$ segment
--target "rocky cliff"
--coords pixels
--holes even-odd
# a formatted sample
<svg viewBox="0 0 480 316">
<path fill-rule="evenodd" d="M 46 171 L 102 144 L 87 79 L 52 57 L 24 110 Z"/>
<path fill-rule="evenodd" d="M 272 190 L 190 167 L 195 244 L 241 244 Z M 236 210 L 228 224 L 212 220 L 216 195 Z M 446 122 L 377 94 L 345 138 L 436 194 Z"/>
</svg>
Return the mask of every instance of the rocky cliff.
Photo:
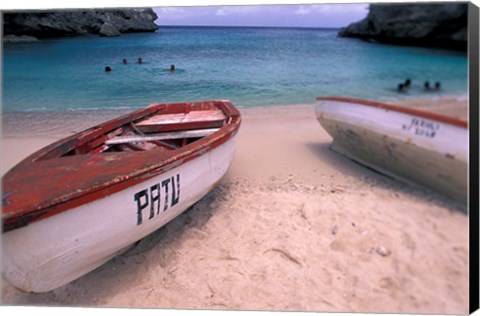
<svg viewBox="0 0 480 316">
<path fill-rule="evenodd" d="M 6 38 L 25 36 L 32 36 L 38 38 L 81 35 L 88 34 L 97 34 L 101 36 L 117 36 L 122 33 L 133 32 L 153 32 L 159 28 L 154 22 L 158 17 L 152 9 L 85 9 L 83 10 L 42 11 L 22 12 L 5 12 L 3 18 L 4 36 L 10 36 Z"/>
<path fill-rule="evenodd" d="M 346 37 L 355 37 L 384 43 L 408 45 L 438 47 L 459 50 L 467 50 L 467 40 L 468 36 L 467 29 L 468 3 L 406 4 L 379 4 L 371 4 L 369 14 L 364 20 L 350 25 L 339 32 L 339 36 Z"/>
</svg>

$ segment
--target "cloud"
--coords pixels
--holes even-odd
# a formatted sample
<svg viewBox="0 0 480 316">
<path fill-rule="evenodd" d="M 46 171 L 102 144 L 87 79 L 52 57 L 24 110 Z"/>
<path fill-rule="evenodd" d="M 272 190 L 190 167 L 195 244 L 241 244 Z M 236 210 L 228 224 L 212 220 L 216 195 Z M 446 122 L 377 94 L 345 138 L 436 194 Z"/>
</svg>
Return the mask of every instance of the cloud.
<svg viewBox="0 0 480 316">
<path fill-rule="evenodd" d="M 157 23 L 160 25 L 218 25 L 261 26 L 281 26 L 336 27 L 345 26 L 352 22 L 357 21 L 365 17 L 368 12 L 368 4 L 358 4 L 349 3 L 345 4 L 319 4 L 285 5 L 259 5 L 231 6 L 201 6 L 179 7 L 161 7 L 153 9 L 157 12 L 158 18 Z"/>
<path fill-rule="evenodd" d="M 304 7 L 305 6 L 300 6 L 294 13 L 294 14 L 299 15 L 305 15 L 310 13 L 310 10 Z"/>
<path fill-rule="evenodd" d="M 158 8 L 154 8 L 154 10 L 159 18 L 157 21 L 161 19 L 162 20 L 172 20 L 170 21 L 181 20 L 190 17 L 192 13 L 182 8 L 172 7 L 160 7 Z"/>
<path fill-rule="evenodd" d="M 159 8 L 155 8 L 155 11 L 161 14 L 181 14 L 185 13 L 185 10 L 183 8 L 171 7 L 157 7 Z"/>
<path fill-rule="evenodd" d="M 359 12 L 362 13 L 366 12 L 367 8 L 368 8 L 368 4 L 355 4 L 351 3 L 353 4 L 327 4 L 317 5 L 319 4 L 309 6 L 310 10 L 314 12 L 320 13 L 331 14 L 345 14 L 345 12 L 349 12 L 351 14 L 355 12 Z"/>
<path fill-rule="evenodd" d="M 158 7 L 153 9 L 157 14 L 158 18 L 157 21 L 164 23 L 169 21 L 174 22 L 183 20 L 188 21 L 194 19 L 198 17 L 207 16 L 213 16 L 212 8 L 206 7 Z"/>
<path fill-rule="evenodd" d="M 368 4 L 320 4 L 322 5 L 315 4 L 310 5 L 302 5 L 298 6 L 296 10 L 293 13 L 296 15 L 309 15 L 313 14 L 320 15 L 343 15 L 347 13 L 350 14 L 361 14 L 365 13 L 368 7 Z"/>
<path fill-rule="evenodd" d="M 225 7 L 221 7 L 216 11 L 215 15 L 219 16 L 238 15 L 244 15 L 255 14 L 261 12 L 263 7 L 255 6 L 227 6 Z M 263 8 L 264 11 L 266 9 L 264 8 Z"/>
</svg>

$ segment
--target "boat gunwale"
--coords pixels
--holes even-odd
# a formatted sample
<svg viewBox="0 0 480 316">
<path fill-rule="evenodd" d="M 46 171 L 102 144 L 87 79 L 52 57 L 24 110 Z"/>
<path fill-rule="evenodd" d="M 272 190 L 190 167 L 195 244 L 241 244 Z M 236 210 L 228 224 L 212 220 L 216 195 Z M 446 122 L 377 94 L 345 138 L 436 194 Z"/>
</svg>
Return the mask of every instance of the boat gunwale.
<svg viewBox="0 0 480 316">
<path fill-rule="evenodd" d="M 327 101 L 342 102 L 349 103 L 355 105 L 361 105 L 373 107 L 392 111 L 421 117 L 427 119 L 449 124 L 460 127 L 464 128 L 468 128 L 468 121 L 435 113 L 422 110 L 405 107 L 364 99 L 352 98 L 346 97 L 330 96 L 332 97 L 317 97 L 316 100 L 319 101 Z"/>
<path fill-rule="evenodd" d="M 189 104 L 212 104 L 223 112 L 226 116 L 226 124 L 214 133 L 196 141 L 194 146 L 187 145 L 166 154 L 155 164 L 147 166 L 133 173 L 121 175 L 122 181 L 103 182 L 96 186 L 79 192 L 75 191 L 71 194 L 65 194 L 54 199 L 48 200 L 41 204 L 28 209 L 12 210 L 6 211 L 2 207 L 2 227 L 4 232 L 22 227 L 36 221 L 41 220 L 84 204 L 89 203 L 125 189 L 136 184 L 152 178 L 170 169 L 181 165 L 216 148 L 230 139 L 237 133 L 241 123 L 241 114 L 229 100 L 209 100 L 203 101 L 153 104 L 144 108 L 102 123 L 55 142 L 30 155 L 13 168 L 14 172 L 22 172 L 22 168 L 36 163 L 37 159 L 51 152 L 63 144 L 74 140 L 80 135 L 98 132 L 112 125 L 121 126 L 130 121 L 144 117 L 156 112 L 162 107 Z M 146 151 L 137 153 L 147 159 L 153 155 L 158 155 L 158 152 Z"/>
</svg>

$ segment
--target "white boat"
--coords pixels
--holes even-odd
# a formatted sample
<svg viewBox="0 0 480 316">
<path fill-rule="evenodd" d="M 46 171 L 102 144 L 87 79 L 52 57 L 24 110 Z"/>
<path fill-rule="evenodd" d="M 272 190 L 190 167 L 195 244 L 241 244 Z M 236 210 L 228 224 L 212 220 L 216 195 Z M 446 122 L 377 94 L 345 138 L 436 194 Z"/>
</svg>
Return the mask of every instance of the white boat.
<svg viewBox="0 0 480 316">
<path fill-rule="evenodd" d="M 462 203 L 467 204 L 468 186 L 468 146 L 469 142 L 467 122 L 459 119 L 436 114 L 414 109 L 365 100 L 340 97 L 318 97 L 315 109 L 316 116 L 321 125 L 333 138 L 331 149 L 379 172 L 403 181 L 427 187 Z"/>
<path fill-rule="evenodd" d="M 47 292 L 70 282 L 93 270 L 128 248 L 132 244 L 158 229 L 183 212 L 214 188 L 227 171 L 233 158 L 235 145 L 235 137 L 241 122 L 240 114 L 229 101 L 207 101 L 203 102 L 168 104 L 157 104 L 91 128 L 50 145 L 33 154 L 21 162 L 3 177 L 2 209 L 2 271 L 5 280 L 18 289 L 29 292 Z"/>
</svg>

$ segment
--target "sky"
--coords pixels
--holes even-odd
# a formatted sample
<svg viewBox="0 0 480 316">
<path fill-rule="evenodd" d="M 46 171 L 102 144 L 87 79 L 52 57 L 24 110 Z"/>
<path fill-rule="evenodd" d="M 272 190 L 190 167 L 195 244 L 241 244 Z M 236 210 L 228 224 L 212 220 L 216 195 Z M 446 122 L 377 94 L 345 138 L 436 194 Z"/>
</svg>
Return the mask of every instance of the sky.
<svg viewBox="0 0 480 316">
<path fill-rule="evenodd" d="M 159 18 L 155 21 L 158 25 L 229 26 L 266 26 L 289 27 L 329 27 L 334 28 L 343 27 L 363 19 L 368 13 L 368 4 L 360 3 L 356 3 L 324 4 L 315 4 L 267 5 L 249 5 L 233 6 L 235 5 L 221 6 L 217 5 L 211 6 L 185 6 L 171 7 L 165 6 L 153 8 Z"/>
</svg>

